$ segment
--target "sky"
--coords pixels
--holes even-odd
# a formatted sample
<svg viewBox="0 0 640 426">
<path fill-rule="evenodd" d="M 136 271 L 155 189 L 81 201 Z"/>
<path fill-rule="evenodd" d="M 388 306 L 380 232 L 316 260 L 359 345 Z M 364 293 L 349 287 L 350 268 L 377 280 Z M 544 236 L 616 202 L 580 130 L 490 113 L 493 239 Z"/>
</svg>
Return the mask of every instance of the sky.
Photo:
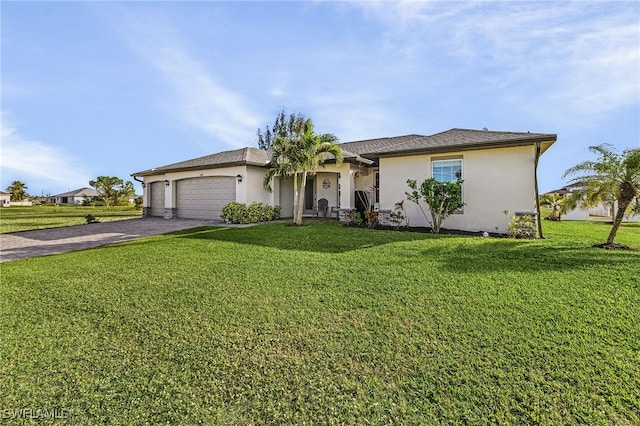
<svg viewBox="0 0 640 426">
<path fill-rule="evenodd" d="M 582 161 L 597 158 L 587 147 L 609 142 L 617 151 L 640 147 L 640 2 L 606 1 L 345 2 L 91 1 L 4 1 L 0 2 L 1 37 L 0 88 L 0 189 L 5 190 L 14 179 L 26 183 L 30 195 L 51 195 L 87 186 L 89 181 L 103 174 L 129 180 L 134 172 L 244 146 L 257 146 L 256 130 L 272 124 L 282 108 L 313 118 L 318 133 L 333 133 L 342 142 L 410 134 L 428 135 L 454 128 L 556 133 L 559 140 L 540 158 L 539 183 L 541 193 L 564 186 L 563 171 Z"/>
</svg>

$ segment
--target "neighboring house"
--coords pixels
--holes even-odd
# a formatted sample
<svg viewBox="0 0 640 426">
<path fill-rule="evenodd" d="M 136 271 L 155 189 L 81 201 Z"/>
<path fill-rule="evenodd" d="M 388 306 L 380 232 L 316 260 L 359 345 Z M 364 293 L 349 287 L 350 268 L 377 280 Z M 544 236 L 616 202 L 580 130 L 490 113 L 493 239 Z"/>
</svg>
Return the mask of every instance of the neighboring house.
<svg viewBox="0 0 640 426">
<path fill-rule="evenodd" d="M 443 228 L 473 231 L 507 231 L 507 221 L 504 211 L 527 214 L 536 212 L 536 166 L 538 159 L 557 139 L 556 134 L 503 132 L 483 130 L 453 129 L 430 136 L 410 135 L 342 143 L 344 162 L 338 165 L 331 156 L 314 176 L 308 178 L 304 206 L 307 213 L 313 212 L 321 199 L 327 200 L 329 208 L 356 209 L 363 193 L 369 193 L 377 210 L 391 210 L 397 202 L 404 200 L 408 179 L 422 180 L 432 177 L 441 180 L 463 179 L 463 209 L 445 220 Z M 291 217 L 293 210 L 293 178 L 275 178 L 270 193 L 263 188 L 263 181 L 270 159 L 269 152 L 248 147 L 215 154 L 134 173 L 134 177 L 143 178 L 143 216 L 158 216 L 168 218 L 184 218 L 219 219 L 222 207 L 232 201 L 244 203 L 258 202 L 281 206 L 283 217 Z M 429 226 L 417 205 L 407 201 L 404 205 L 409 226 Z"/>
<path fill-rule="evenodd" d="M 6 192 L 0 191 L 0 207 L 8 207 L 10 204 L 10 196 L 11 194 Z"/>
<path fill-rule="evenodd" d="M 83 204 L 84 200 L 89 200 L 99 195 L 96 189 L 84 187 L 79 189 L 55 195 L 50 197 L 50 202 L 57 204 Z"/>
<path fill-rule="evenodd" d="M 587 220 L 592 219 L 609 220 L 613 220 L 614 215 L 618 207 L 617 200 L 613 204 L 613 205 L 602 203 L 590 208 L 586 208 L 579 206 L 575 209 L 569 211 L 562 215 L 561 220 Z M 561 196 L 566 197 L 577 191 L 582 189 L 585 187 L 585 183 L 577 182 L 558 189 L 547 192 L 544 195 L 556 193 Z M 640 222 L 640 216 L 636 215 L 625 215 L 623 218 L 623 222 Z"/>
</svg>

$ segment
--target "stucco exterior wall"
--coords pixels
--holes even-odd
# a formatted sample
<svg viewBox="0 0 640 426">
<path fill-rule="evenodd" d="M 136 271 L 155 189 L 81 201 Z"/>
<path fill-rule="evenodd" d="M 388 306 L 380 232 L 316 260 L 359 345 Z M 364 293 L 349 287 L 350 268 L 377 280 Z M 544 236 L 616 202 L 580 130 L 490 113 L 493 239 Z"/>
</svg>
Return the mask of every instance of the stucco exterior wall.
<svg viewBox="0 0 640 426">
<path fill-rule="evenodd" d="M 336 173 L 318 172 L 315 177 L 316 181 L 316 199 L 319 200 L 323 198 L 328 201 L 329 212 L 331 211 L 331 207 L 338 207 L 338 177 Z M 326 189 L 325 186 L 329 186 Z"/>
<path fill-rule="evenodd" d="M 266 191 L 263 186 L 264 178 L 268 169 L 248 166 L 245 173 L 247 175 L 243 177 L 243 182 L 237 186 L 246 185 L 246 201 L 239 201 L 250 205 L 253 202 L 258 202 L 270 205 L 274 205 L 274 194 L 277 188 L 273 188 L 273 192 Z"/>
<path fill-rule="evenodd" d="M 443 228 L 476 231 L 497 232 L 507 232 L 508 219 L 503 212 L 508 209 L 512 216 L 516 212 L 535 212 L 534 164 L 535 150 L 534 146 L 525 146 L 460 152 L 453 152 L 434 155 L 420 155 L 380 159 L 380 209 L 393 209 L 394 204 L 406 198 L 405 192 L 408 191 L 407 179 L 416 179 L 419 183 L 431 176 L 431 162 L 435 160 L 458 158 L 462 158 L 463 199 L 465 203 L 462 213 L 450 215 L 443 223 Z M 407 200 L 404 203 L 410 226 L 429 226 L 417 205 Z M 428 207 L 423 206 L 428 215 Z"/>
</svg>

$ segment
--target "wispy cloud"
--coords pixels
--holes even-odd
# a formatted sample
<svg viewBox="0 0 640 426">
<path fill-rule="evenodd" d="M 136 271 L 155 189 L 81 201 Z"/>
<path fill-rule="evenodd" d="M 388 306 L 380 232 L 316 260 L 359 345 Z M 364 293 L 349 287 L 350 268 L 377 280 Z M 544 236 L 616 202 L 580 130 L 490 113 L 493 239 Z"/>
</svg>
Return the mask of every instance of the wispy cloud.
<svg viewBox="0 0 640 426">
<path fill-rule="evenodd" d="M 513 2 L 401 2 L 397 3 L 357 3 L 367 15 L 388 27 L 386 37 L 389 48 L 411 55 L 427 57 L 426 53 L 436 51 L 455 59 L 461 68 L 482 75 L 485 82 L 496 90 L 509 89 L 513 100 L 526 109 L 525 98 L 547 101 L 555 115 L 559 109 L 568 114 L 596 115 L 638 103 L 640 96 L 640 29 L 638 25 L 639 7 L 637 2 L 545 2 L 541 3 Z M 491 70 L 495 70 L 498 78 L 491 75 Z"/>
<path fill-rule="evenodd" d="M 180 36 L 166 17 L 152 13 L 146 12 L 144 16 L 128 11 L 122 14 L 118 27 L 128 46 L 162 74 L 179 100 L 171 112 L 187 123 L 204 132 L 208 135 L 233 147 L 245 146 L 255 140 L 255 130 L 262 122 L 262 118 L 251 110 L 246 99 L 225 87 L 217 81 L 214 72 L 209 69 L 182 45 Z"/>
<path fill-rule="evenodd" d="M 0 132 L 2 143 L 0 148 L 1 156 L 0 168 L 3 180 L 20 180 L 26 183 L 30 191 L 36 191 L 40 189 L 47 191 L 55 191 L 60 188 L 66 189 L 86 185 L 92 177 L 78 158 L 60 148 L 22 136 L 16 128 L 7 122 L 7 114 L 3 111 L 0 122 Z"/>
</svg>

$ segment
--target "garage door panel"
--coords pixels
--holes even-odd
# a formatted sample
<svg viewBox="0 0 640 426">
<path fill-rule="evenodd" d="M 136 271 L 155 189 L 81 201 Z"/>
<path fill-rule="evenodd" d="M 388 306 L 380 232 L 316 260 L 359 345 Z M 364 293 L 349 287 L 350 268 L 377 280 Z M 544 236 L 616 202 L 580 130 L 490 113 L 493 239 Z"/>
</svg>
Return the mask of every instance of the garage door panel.
<svg viewBox="0 0 640 426">
<path fill-rule="evenodd" d="M 155 182 L 150 184 L 150 193 L 151 199 L 150 203 L 151 211 L 151 216 L 158 216 L 162 217 L 164 215 L 165 199 L 165 191 L 164 182 Z"/>
<path fill-rule="evenodd" d="M 235 177 L 205 177 L 181 180 L 177 182 L 176 191 L 176 195 L 177 217 L 182 218 L 209 219 L 219 220 L 222 208 L 236 199 L 235 186 Z"/>
</svg>

